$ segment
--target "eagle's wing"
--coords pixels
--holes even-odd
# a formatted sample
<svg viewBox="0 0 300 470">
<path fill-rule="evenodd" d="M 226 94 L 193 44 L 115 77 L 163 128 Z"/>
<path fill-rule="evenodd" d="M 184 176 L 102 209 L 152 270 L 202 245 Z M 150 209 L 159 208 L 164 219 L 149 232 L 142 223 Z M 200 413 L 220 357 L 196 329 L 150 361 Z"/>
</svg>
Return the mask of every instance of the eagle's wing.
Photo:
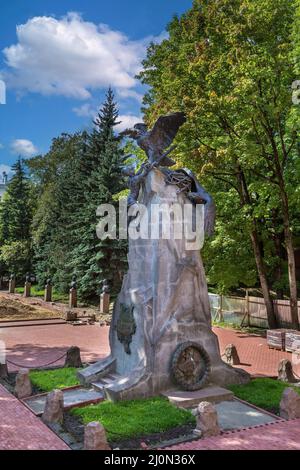
<svg viewBox="0 0 300 470">
<path fill-rule="evenodd" d="M 148 140 L 151 144 L 152 147 L 162 152 L 162 151 L 170 146 L 176 135 L 181 125 L 186 121 L 185 114 L 182 112 L 175 113 L 159 117 L 155 124 L 153 128 L 149 133 Z"/>
</svg>

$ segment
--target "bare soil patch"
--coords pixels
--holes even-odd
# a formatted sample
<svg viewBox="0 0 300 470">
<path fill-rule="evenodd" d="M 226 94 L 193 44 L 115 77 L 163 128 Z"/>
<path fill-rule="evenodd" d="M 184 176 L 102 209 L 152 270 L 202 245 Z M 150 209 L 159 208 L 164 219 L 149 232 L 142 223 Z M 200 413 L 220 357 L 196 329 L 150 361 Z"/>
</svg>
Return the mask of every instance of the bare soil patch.
<svg viewBox="0 0 300 470">
<path fill-rule="evenodd" d="M 0 294 L 0 321 L 21 320 L 48 319 L 54 318 L 60 316 L 57 311 L 47 309 L 39 305 L 27 304 L 21 299 L 9 299 L 5 294 Z"/>
</svg>

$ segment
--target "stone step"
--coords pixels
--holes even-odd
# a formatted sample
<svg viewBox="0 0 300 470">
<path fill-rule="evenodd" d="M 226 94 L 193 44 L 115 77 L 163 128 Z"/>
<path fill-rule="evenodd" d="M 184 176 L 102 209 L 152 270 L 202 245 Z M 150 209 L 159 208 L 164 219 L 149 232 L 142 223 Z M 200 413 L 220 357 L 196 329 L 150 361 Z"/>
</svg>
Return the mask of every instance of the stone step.
<svg viewBox="0 0 300 470">
<path fill-rule="evenodd" d="M 103 377 L 102 377 L 96 381 L 92 382 L 91 384 L 94 388 L 96 390 L 102 391 L 104 387 L 105 386 L 114 382 L 120 379 L 122 377 L 119 375 L 110 373 Z"/>
<path fill-rule="evenodd" d="M 91 384 L 94 389 L 100 391 L 102 391 L 105 385 L 106 385 L 103 381 L 99 380 L 96 382 L 92 382 Z"/>
<path fill-rule="evenodd" d="M 215 386 L 209 386 L 202 389 L 194 391 L 190 391 L 170 390 L 162 394 L 167 397 L 171 403 L 178 407 L 185 408 L 191 408 L 196 406 L 203 401 L 207 401 L 213 403 L 218 403 L 222 401 L 226 401 L 234 399 L 234 394 L 230 391 L 224 388 Z"/>
<path fill-rule="evenodd" d="M 111 383 L 117 380 L 117 376 L 113 376 L 110 374 L 109 374 L 105 376 L 100 379 L 101 380 L 106 383 L 106 384 Z"/>
<path fill-rule="evenodd" d="M 82 387 L 71 387 L 63 390 L 62 389 L 64 397 L 64 409 L 70 409 L 74 407 L 88 405 L 88 404 L 97 403 L 104 400 L 104 395 L 100 390 L 96 390 L 92 388 L 87 389 Z M 35 414 L 39 416 L 43 413 L 46 401 L 47 393 L 29 397 L 22 400 Z"/>
</svg>

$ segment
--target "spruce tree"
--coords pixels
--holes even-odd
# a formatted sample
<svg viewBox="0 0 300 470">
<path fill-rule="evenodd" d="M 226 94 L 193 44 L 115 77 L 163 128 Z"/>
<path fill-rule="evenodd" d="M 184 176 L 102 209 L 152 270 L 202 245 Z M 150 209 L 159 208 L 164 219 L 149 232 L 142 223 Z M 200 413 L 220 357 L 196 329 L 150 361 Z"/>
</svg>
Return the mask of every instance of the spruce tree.
<svg viewBox="0 0 300 470">
<path fill-rule="evenodd" d="M 32 186 L 26 174 L 23 160 L 20 157 L 12 167 L 14 174 L 8 184 L 6 193 L 1 204 L 0 219 L 0 233 L 1 249 L 0 254 L 2 269 L 6 270 L 8 275 L 10 271 L 15 271 L 19 278 L 24 276 L 26 272 L 31 269 L 31 226 L 34 201 L 32 197 Z"/>
<path fill-rule="evenodd" d="M 101 280 L 109 278 L 113 289 L 118 289 L 126 264 L 126 242 L 117 240 L 101 240 L 97 238 L 96 229 L 98 221 L 96 215 L 97 208 L 100 204 L 107 203 L 114 204 L 117 213 L 118 207 L 118 202 L 114 200 L 114 196 L 122 190 L 124 186 L 121 170 L 123 158 L 123 153 L 120 147 L 120 139 L 114 133 L 114 126 L 118 124 L 118 111 L 114 99 L 113 91 L 109 89 L 106 96 L 106 100 L 94 121 L 95 126 L 89 137 L 85 168 L 89 170 L 89 175 L 84 182 L 83 191 L 83 199 L 84 205 L 76 217 L 79 222 L 76 237 L 77 241 L 72 252 L 70 265 L 77 275 L 79 294 L 82 298 L 90 298 L 98 294 Z"/>
<path fill-rule="evenodd" d="M 9 183 L 7 189 L 7 197 L 4 202 L 3 212 L 7 211 L 9 219 L 8 224 L 8 240 L 22 240 L 20 241 L 28 240 L 30 236 L 30 228 L 32 216 L 32 208 L 30 202 L 30 184 L 26 175 L 23 161 L 20 157 L 12 167 L 14 174 Z"/>
<path fill-rule="evenodd" d="M 51 277 L 57 291 L 66 292 L 68 288 L 72 273 L 68 267 L 68 261 L 75 242 L 74 237 L 74 214 L 81 210 L 82 194 L 82 181 L 84 177 L 82 170 L 82 162 L 85 158 L 87 133 L 83 132 L 72 135 L 64 134 L 54 140 L 49 151 L 45 156 L 32 160 L 28 164 L 34 176 L 38 180 L 41 191 L 38 208 L 35 214 L 33 222 L 35 261 L 35 267 L 40 287 L 44 284 L 46 278 Z"/>
</svg>

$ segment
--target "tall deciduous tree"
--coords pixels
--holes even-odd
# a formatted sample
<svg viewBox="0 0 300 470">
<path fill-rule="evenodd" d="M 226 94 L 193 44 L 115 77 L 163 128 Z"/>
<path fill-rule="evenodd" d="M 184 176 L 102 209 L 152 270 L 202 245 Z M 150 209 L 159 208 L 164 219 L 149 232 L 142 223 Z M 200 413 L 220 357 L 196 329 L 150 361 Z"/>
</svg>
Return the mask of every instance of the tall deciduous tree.
<svg viewBox="0 0 300 470">
<path fill-rule="evenodd" d="M 257 269 L 271 327 L 276 325 L 273 305 L 270 294 L 270 278 L 268 274 L 282 269 L 282 259 L 270 270 L 272 262 L 266 255 L 270 247 L 270 240 L 274 241 L 271 253 L 286 253 L 291 306 L 291 318 L 294 326 L 298 328 L 296 278 L 292 231 L 295 226 L 291 210 L 293 186 L 299 177 L 294 166 L 297 153 L 299 120 L 293 118 L 293 106 L 291 98 L 291 86 L 296 74 L 291 66 L 292 28 L 295 12 L 295 2 L 291 0 L 203 0 L 194 2 L 192 9 L 180 18 L 175 17 L 168 27 L 170 37 L 159 45 L 151 45 L 140 78 L 151 87 L 145 99 L 145 113 L 148 121 L 152 121 L 163 111 L 182 109 L 187 113 L 188 121 L 183 131 L 178 153 L 209 183 L 212 178 L 218 180 L 222 191 L 231 190 L 227 197 L 238 198 L 242 218 L 241 229 L 250 236 Z M 236 217 L 233 203 L 232 219 Z M 218 211 L 222 215 L 222 208 L 219 204 Z"/>
</svg>

